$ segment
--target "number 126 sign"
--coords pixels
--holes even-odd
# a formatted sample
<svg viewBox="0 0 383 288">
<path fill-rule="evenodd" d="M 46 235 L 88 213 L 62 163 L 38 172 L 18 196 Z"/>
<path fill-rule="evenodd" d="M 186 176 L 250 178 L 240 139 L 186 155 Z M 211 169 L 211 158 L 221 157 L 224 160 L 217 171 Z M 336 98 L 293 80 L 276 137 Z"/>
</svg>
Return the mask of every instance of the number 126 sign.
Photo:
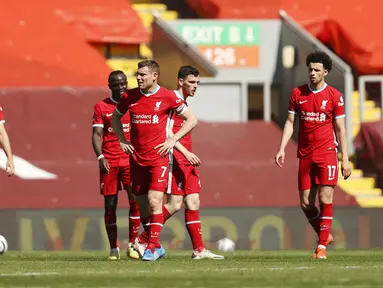
<svg viewBox="0 0 383 288">
<path fill-rule="evenodd" d="M 218 66 L 225 67 L 255 67 L 259 66 L 260 32 L 260 28 L 259 24 L 252 22 L 222 21 L 210 20 L 212 21 L 203 21 L 198 20 L 194 21 L 181 22 L 178 26 L 178 33 L 182 36 L 185 41 L 198 47 L 208 60 Z"/>
<path fill-rule="evenodd" d="M 204 54 L 206 58 L 217 66 L 233 67 L 257 67 L 259 64 L 259 46 L 239 46 L 225 47 L 219 46 L 217 47 L 198 47 L 203 54 Z"/>
</svg>

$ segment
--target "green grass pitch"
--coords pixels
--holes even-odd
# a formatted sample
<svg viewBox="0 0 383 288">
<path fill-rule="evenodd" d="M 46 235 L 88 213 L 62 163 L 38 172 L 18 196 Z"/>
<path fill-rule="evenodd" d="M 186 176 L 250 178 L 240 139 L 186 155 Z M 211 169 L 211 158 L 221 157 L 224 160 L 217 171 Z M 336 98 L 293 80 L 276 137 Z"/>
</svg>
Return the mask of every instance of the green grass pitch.
<svg viewBox="0 0 383 288">
<path fill-rule="evenodd" d="M 113 262 L 105 260 L 108 252 L 41 252 L 37 251 L 29 252 L 8 252 L 0 257 L 0 287 L 130 287 L 154 287 L 158 288 L 187 287 L 199 288 L 206 287 L 301 287 L 310 288 L 319 287 L 323 288 L 350 287 L 383 287 L 383 250 L 340 250 L 328 252 L 328 260 L 311 260 L 312 251 L 241 251 L 225 254 L 226 260 L 191 260 L 190 252 L 168 251 L 164 258 L 156 262 L 147 262 L 128 260 L 123 253 L 120 261 Z"/>
</svg>

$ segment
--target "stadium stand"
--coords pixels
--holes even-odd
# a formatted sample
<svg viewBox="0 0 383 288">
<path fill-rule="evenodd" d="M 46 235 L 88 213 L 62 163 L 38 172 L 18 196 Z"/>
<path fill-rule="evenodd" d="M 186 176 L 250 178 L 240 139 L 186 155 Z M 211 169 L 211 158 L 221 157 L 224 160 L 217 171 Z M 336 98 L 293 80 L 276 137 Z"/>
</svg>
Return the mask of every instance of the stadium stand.
<svg viewBox="0 0 383 288">
<path fill-rule="evenodd" d="M 2 65 L 0 65 L 1 87 L 38 86 L 100 86 L 105 85 L 105 80 L 110 71 L 103 57 L 86 42 L 83 37 L 76 34 L 73 28 L 67 25 L 52 13 L 49 7 L 41 5 L 38 18 L 35 13 L 29 13 L 35 8 L 36 2 L 25 1 L 16 3 L 12 2 L 5 2 L 0 11 L 0 21 L 2 28 L 2 42 L 0 46 L 0 56 Z"/>
<path fill-rule="evenodd" d="M 353 65 L 360 74 L 376 74 L 383 71 L 383 55 L 382 50 L 383 44 L 383 40 L 376 36 L 376 31 L 370 27 L 381 27 L 383 23 L 380 13 L 383 3 L 376 3 L 376 5 L 370 5 L 369 1 L 363 2 L 357 0 L 339 1 L 323 0 L 320 5 L 325 8 L 318 10 L 316 6 L 309 2 L 302 0 L 239 0 L 235 1 L 225 0 L 187 0 L 188 4 L 202 16 L 206 18 L 235 19 L 274 19 L 279 18 L 278 12 L 281 8 L 302 25 L 322 42 L 333 49 L 340 56 L 349 63 Z M 355 25 L 355 19 L 358 19 L 358 25 Z"/>
<path fill-rule="evenodd" d="M 153 54 L 148 44 L 151 36 L 151 30 L 153 19 L 153 13 L 158 13 L 163 20 L 175 20 L 178 16 L 176 11 L 168 11 L 166 4 L 156 3 L 152 3 L 149 1 L 144 1 L 145 3 L 129 3 L 129 1 L 122 0 L 120 5 L 129 6 L 132 8 L 130 12 L 134 12 L 135 19 L 132 23 L 138 26 L 142 26 L 139 30 L 139 34 L 131 38 L 134 40 L 135 46 L 131 47 L 130 52 L 127 46 L 117 41 L 111 41 L 107 46 L 98 47 L 98 49 L 105 49 L 105 47 L 110 47 L 109 53 L 106 56 L 108 64 L 113 70 L 122 70 L 127 74 L 129 86 L 131 88 L 136 87 L 135 72 L 137 68 L 137 63 L 142 60 L 152 58 Z"/>
<path fill-rule="evenodd" d="M 358 204 L 362 207 L 383 207 L 383 202 L 382 191 L 380 188 L 376 188 L 377 186 L 376 179 L 373 177 L 363 177 L 363 171 L 359 169 L 353 169 L 353 174 L 351 178 L 346 181 L 344 180 L 340 180 L 339 184 L 342 189 L 347 193 L 356 197 Z M 365 118 L 364 122 L 374 122 L 380 120 L 381 116 L 381 108 L 376 106 L 375 102 L 368 99 L 365 103 Z M 354 90 L 353 97 L 353 117 L 352 121 L 353 125 L 353 136 L 356 137 L 359 132 L 361 124 L 359 120 L 359 92 Z"/>
<path fill-rule="evenodd" d="M 141 54 L 143 54 L 141 47 L 148 43 L 150 36 L 141 19 L 133 8 L 130 2 L 125 0 L 119 0 L 111 2 L 106 0 L 83 0 L 79 1 L 73 0 L 66 1 L 60 0 L 51 2 L 51 8 L 54 14 L 58 16 L 66 23 L 77 28 L 78 33 L 82 36 L 95 48 L 104 56 L 110 68 L 114 70 L 122 70 L 127 74 L 130 87 L 134 86 L 136 83 L 134 76 L 138 61 L 142 58 Z"/>
</svg>

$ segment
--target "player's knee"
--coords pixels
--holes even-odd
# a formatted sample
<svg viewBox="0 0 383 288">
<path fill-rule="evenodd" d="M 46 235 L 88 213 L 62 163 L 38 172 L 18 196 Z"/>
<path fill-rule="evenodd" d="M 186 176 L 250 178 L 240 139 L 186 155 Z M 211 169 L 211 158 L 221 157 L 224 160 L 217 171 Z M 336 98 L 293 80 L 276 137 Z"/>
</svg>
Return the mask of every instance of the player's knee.
<svg viewBox="0 0 383 288">
<path fill-rule="evenodd" d="M 332 203 L 333 199 L 333 193 L 334 187 L 332 186 L 321 186 L 319 189 L 319 201 L 321 204 L 325 204 Z"/>
<path fill-rule="evenodd" d="M 163 194 L 157 193 L 153 193 L 148 196 L 149 204 L 150 207 L 152 212 L 157 213 L 161 213 L 162 210 Z"/>
<path fill-rule="evenodd" d="M 185 205 L 188 210 L 199 210 L 200 206 L 200 201 L 199 194 L 195 193 L 196 194 L 191 194 L 186 196 L 184 202 L 185 200 Z"/>
<path fill-rule="evenodd" d="M 149 197 L 149 204 L 151 208 L 154 208 L 159 206 L 160 204 L 160 199 L 159 199 L 155 197 L 151 197 L 150 199 Z"/>
<path fill-rule="evenodd" d="M 104 205 L 105 209 L 112 210 L 116 210 L 117 208 L 117 199 L 118 201 L 117 195 L 112 195 L 108 196 L 104 196 Z"/>
</svg>

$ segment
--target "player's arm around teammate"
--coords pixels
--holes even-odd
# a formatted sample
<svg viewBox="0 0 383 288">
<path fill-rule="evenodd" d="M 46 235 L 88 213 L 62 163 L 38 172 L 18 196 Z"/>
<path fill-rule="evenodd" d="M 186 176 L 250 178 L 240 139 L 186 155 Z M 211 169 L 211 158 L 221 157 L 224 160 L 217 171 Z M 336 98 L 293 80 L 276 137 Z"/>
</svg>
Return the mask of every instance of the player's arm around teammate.
<svg viewBox="0 0 383 288">
<path fill-rule="evenodd" d="M 1 145 L 7 157 L 6 166 L 6 173 L 7 171 L 9 177 L 13 176 L 15 173 L 15 169 L 13 156 L 9 137 L 4 124 L 5 123 L 3 111 L 1 105 L 0 106 L 0 147 Z"/>
</svg>

